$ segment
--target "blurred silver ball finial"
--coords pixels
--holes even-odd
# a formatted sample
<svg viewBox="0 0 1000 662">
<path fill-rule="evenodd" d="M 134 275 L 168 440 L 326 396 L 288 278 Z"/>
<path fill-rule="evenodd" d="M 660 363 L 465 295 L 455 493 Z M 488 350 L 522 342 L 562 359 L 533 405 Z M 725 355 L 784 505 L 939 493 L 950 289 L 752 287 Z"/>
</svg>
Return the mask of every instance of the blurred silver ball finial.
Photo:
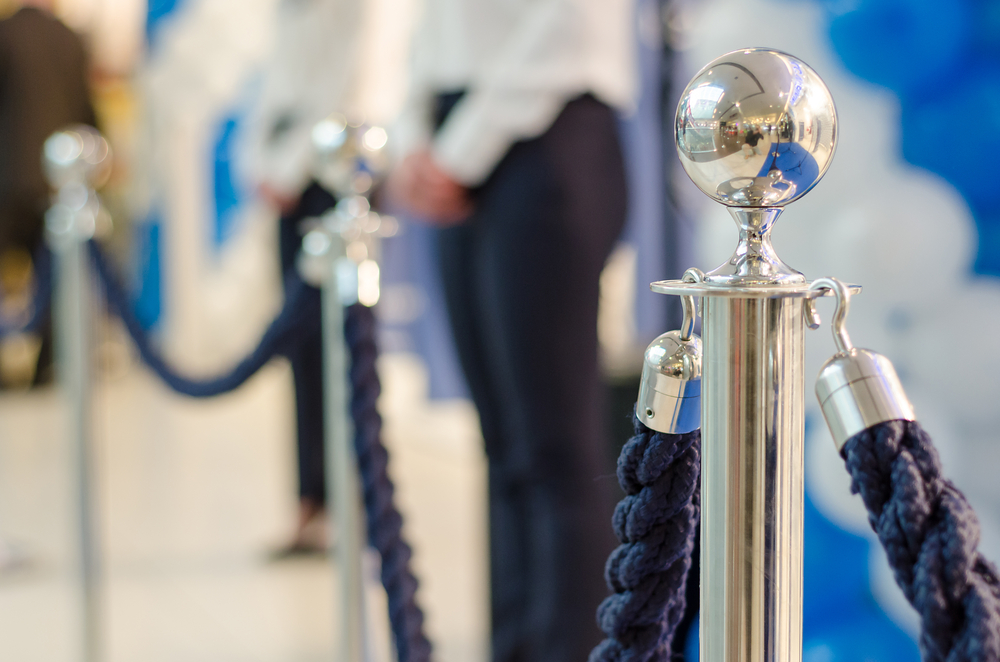
<svg viewBox="0 0 1000 662">
<path fill-rule="evenodd" d="M 697 74 L 682 93 L 675 120 L 675 136 L 681 162 L 688 175 L 701 190 L 715 200 L 731 207 L 781 207 L 803 196 L 823 177 L 832 160 L 837 142 L 837 114 L 829 89 L 812 68 L 793 56 L 769 49 L 754 48 L 731 52 L 712 61 Z"/>
<path fill-rule="evenodd" d="M 58 189 L 68 184 L 77 182 L 98 188 L 106 182 L 110 174 L 112 162 L 110 146 L 105 138 L 93 127 L 81 124 L 69 127 L 53 134 L 45 141 L 43 148 L 43 166 L 50 185 L 53 189 Z"/>
<path fill-rule="evenodd" d="M 367 196 L 387 171 L 389 163 L 387 148 L 388 134 L 384 128 L 367 124 L 362 117 L 351 118 L 335 113 L 316 124 L 311 132 L 316 159 L 314 175 L 321 184 L 341 198 L 358 195 Z"/>
</svg>

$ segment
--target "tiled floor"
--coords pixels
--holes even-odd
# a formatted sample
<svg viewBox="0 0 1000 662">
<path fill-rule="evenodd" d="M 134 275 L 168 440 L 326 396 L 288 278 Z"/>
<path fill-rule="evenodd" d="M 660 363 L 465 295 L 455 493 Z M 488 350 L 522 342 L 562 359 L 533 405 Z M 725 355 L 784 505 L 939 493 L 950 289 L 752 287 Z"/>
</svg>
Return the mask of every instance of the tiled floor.
<svg viewBox="0 0 1000 662">
<path fill-rule="evenodd" d="M 137 368 L 95 387 L 98 518 L 103 567 L 103 660 L 107 662 L 310 662 L 334 659 L 335 573 L 325 559 L 267 562 L 266 553 L 284 538 L 294 512 L 294 488 L 291 401 L 287 366 L 274 363 L 237 393 L 212 400 L 189 400 L 171 394 L 149 374 Z M 382 359 L 386 392 L 381 403 L 400 503 L 415 552 L 414 566 L 422 581 L 420 599 L 428 614 L 427 626 L 441 662 L 478 662 L 486 659 L 487 628 L 483 465 L 474 412 L 466 402 L 428 403 L 423 396 L 423 374 L 418 362 L 403 355 Z M 35 560 L 24 571 L 0 578 L 0 661 L 74 662 L 80 658 L 74 547 L 75 508 L 64 413 L 58 390 L 0 395 L 0 532 L 27 546 Z M 370 591 L 375 659 L 386 659 L 388 650 L 377 582 Z"/>
</svg>

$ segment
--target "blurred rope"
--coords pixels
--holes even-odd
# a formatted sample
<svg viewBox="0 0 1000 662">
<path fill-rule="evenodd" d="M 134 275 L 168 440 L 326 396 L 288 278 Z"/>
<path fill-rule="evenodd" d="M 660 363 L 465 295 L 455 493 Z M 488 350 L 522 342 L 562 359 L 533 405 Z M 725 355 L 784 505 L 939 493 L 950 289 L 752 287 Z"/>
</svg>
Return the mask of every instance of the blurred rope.
<svg viewBox="0 0 1000 662">
<path fill-rule="evenodd" d="M 613 521 L 615 532 L 621 544 L 609 557 L 606 567 L 606 580 L 614 594 L 603 601 L 598 610 L 598 623 L 608 637 L 591 652 L 589 662 L 662 662 L 670 659 L 671 642 L 686 607 L 685 589 L 700 511 L 699 481 L 700 469 L 700 431 L 677 435 L 654 432 L 635 418 L 635 434 L 624 446 L 618 461 L 617 475 L 626 495 L 617 506 Z"/>
<path fill-rule="evenodd" d="M 33 261 L 33 269 L 35 280 L 35 290 L 29 307 L 30 313 L 25 320 L 12 323 L 0 319 L 0 338 L 10 335 L 22 333 L 38 333 L 48 319 L 51 307 L 52 289 L 52 257 L 49 248 L 43 244 L 35 253 Z"/>
<path fill-rule="evenodd" d="M 376 364 L 378 353 L 375 336 L 376 324 L 373 310 L 359 303 L 346 308 L 345 323 L 345 337 L 350 355 L 351 411 L 355 429 L 355 447 L 362 480 L 370 543 L 381 554 L 381 578 L 388 597 L 390 622 L 400 662 L 428 662 L 431 658 L 431 645 L 423 630 L 424 615 L 415 599 L 418 583 L 410 567 L 412 551 L 402 535 L 402 518 L 394 503 L 394 486 L 388 474 L 388 454 L 381 437 L 382 421 L 376 406 L 381 390 Z"/>
<path fill-rule="evenodd" d="M 216 396 L 233 391 L 244 383 L 276 355 L 287 353 L 311 333 L 315 333 L 316 326 L 320 323 L 320 292 L 305 283 L 296 272 L 286 278 L 286 294 L 283 308 L 264 333 L 257 347 L 226 374 L 206 379 L 196 379 L 184 376 L 167 363 L 134 313 L 127 295 L 109 261 L 96 241 L 90 240 L 88 244 L 100 283 L 112 310 L 120 317 L 138 349 L 142 359 L 170 388 L 184 395 L 199 398 Z"/>
<path fill-rule="evenodd" d="M 978 520 L 965 496 L 950 481 L 943 479 L 939 457 L 928 435 L 917 422 L 895 420 L 877 424 L 848 439 L 841 452 L 852 479 L 852 492 L 860 495 L 868 511 L 870 524 L 885 549 L 898 585 L 921 617 L 920 645 L 924 662 L 995 662 L 1000 659 L 1000 584 L 996 567 L 978 552 L 980 533 Z"/>
</svg>

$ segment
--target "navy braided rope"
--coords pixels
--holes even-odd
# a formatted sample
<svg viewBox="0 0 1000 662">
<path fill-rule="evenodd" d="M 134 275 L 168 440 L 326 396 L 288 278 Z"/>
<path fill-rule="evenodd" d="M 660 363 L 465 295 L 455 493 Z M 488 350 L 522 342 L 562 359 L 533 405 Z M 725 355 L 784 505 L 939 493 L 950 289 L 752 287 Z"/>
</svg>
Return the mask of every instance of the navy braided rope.
<svg viewBox="0 0 1000 662">
<path fill-rule="evenodd" d="M 415 599 L 418 583 L 410 568 L 412 551 L 402 535 L 402 518 L 394 503 L 394 486 L 388 474 L 388 454 L 381 437 L 382 421 L 376 406 L 381 390 L 376 364 L 378 353 L 375 334 L 376 324 L 373 311 L 366 306 L 355 304 L 347 308 L 345 318 L 345 338 L 350 356 L 351 410 L 355 431 L 355 447 L 361 475 L 370 543 L 381 555 L 381 578 L 388 597 L 389 616 L 399 662 L 428 662 L 431 657 L 431 645 L 423 630 L 424 615 Z"/>
<path fill-rule="evenodd" d="M 658 662 L 670 659 L 671 641 L 685 611 L 685 589 L 700 512 L 699 476 L 700 472 L 700 431 L 677 435 L 654 432 L 635 419 L 635 434 L 624 446 L 618 461 L 617 476 L 626 494 L 614 512 L 613 525 L 621 545 L 612 552 L 606 566 L 606 579 L 613 594 L 602 602 L 598 610 L 598 625 L 608 637 L 591 652 L 589 662 Z"/>
<path fill-rule="evenodd" d="M 49 318 L 52 294 L 52 262 L 50 249 L 43 244 L 35 253 L 33 263 L 36 285 L 31 304 L 31 314 L 27 319 L 14 324 L 8 324 L 0 323 L 0 337 L 21 333 L 37 333 Z"/>
<path fill-rule="evenodd" d="M 167 363 L 134 313 L 128 297 L 109 261 L 97 243 L 91 239 L 88 244 L 101 286 L 113 311 L 121 318 L 144 362 L 172 389 L 184 395 L 199 398 L 216 396 L 233 391 L 244 383 L 276 355 L 287 353 L 306 337 L 317 332 L 320 321 L 320 292 L 303 282 L 297 273 L 290 274 L 287 280 L 285 301 L 282 310 L 265 331 L 257 347 L 225 374 L 207 379 L 195 379 L 182 375 Z"/>
<path fill-rule="evenodd" d="M 927 433 L 915 422 L 897 420 L 877 424 L 847 440 L 841 452 L 852 479 L 852 492 L 861 495 L 872 527 L 886 551 L 898 585 L 921 617 L 920 646 L 924 662 L 995 662 L 1000 659 L 1000 584 L 996 567 L 978 552 L 979 523 L 969 503 L 953 483 L 943 478 L 939 457 Z"/>
</svg>

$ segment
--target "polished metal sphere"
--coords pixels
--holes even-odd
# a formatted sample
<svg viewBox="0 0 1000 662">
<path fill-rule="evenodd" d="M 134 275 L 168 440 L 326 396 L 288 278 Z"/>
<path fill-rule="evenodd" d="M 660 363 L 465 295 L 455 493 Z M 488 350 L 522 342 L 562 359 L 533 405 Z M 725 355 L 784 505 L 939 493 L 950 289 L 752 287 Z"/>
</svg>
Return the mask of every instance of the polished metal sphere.
<svg viewBox="0 0 1000 662">
<path fill-rule="evenodd" d="M 796 200 L 807 192 L 822 178 L 832 161 L 837 141 L 837 116 L 833 100 L 827 87 L 814 70 L 797 58 L 778 51 L 756 48 L 735 51 L 719 57 L 701 70 L 682 93 L 675 120 L 675 137 L 681 162 L 688 175 L 700 189 L 716 201 L 734 207 L 779 207 Z"/>
<path fill-rule="evenodd" d="M 311 133 L 316 159 L 314 175 L 321 184 L 340 198 L 369 194 L 387 172 L 389 165 L 388 151 L 386 147 L 388 135 L 384 128 L 367 124 L 360 118 L 349 118 L 335 113 L 316 124 Z"/>
<path fill-rule="evenodd" d="M 69 127 L 53 134 L 45 141 L 43 148 L 43 167 L 51 187 L 57 189 L 71 182 L 79 182 L 98 188 L 106 182 L 111 172 L 112 160 L 110 147 L 106 139 L 93 127 L 81 124 Z"/>
</svg>

